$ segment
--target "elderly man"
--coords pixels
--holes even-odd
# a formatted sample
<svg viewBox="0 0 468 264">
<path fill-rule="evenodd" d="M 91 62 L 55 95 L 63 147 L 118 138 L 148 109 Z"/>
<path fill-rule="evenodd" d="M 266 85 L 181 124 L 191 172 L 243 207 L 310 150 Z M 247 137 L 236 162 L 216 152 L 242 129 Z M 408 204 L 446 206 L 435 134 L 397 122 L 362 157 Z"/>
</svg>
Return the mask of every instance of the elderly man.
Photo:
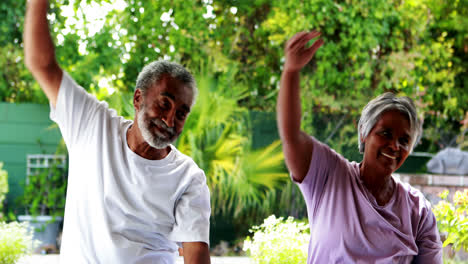
<svg viewBox="0 0 468 264">
<path fill-rule="evenodd" d="M 145 66 L 138 77 L 133 101 L 136 113 L 133 121 L 119 117 L 105 102 L 100 102 L 75 83 L 69 75 L 60 68 L 55 58 L 54 46 L 50 36 L 46 15 L 48 7 L 48 0 L 30 0 L 27 8 L 24 39 L 26 64 L 47 96 L 51 105 L 51 118 L 58 124 L 69 151 L 70 159 L 67 195 L 61 253 L 61 263 L 173 263 L 179 245 L 183 248 L 185 263 L 209 263 L 209 221 L 210 213 L 209 192 L 203 171 L 188 157 L 182 154 L 171 144 L 182 131 L 186 119 L 195 100 L 196 92 L 195 82 L 191 74 L 183 67 L 174 63 L 158 61 Z"/>
</svg>

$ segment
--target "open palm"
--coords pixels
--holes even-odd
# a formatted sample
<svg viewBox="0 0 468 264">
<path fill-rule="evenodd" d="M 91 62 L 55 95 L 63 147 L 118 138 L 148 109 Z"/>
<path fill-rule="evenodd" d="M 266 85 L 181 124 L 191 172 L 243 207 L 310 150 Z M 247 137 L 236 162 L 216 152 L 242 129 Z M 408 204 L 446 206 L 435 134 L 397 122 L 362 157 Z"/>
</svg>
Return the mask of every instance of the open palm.
<svg viewBox="0 0 468 264">
<path fill-rule="evenodd" d="M 302 32 L 298 33 L 291 38 L 287 43 L 285 47 L 285 54 L 286 58 L 284 71 L 299 71 L 310 61 L 317 50 L 323 44 L 323 40 L 321 39 L 316 40 L 310 47 L 306 48 L 306 44 L 312 39 L 320 36 L 320 32 L 315 31 L 308 32 Z"/>
</svg>

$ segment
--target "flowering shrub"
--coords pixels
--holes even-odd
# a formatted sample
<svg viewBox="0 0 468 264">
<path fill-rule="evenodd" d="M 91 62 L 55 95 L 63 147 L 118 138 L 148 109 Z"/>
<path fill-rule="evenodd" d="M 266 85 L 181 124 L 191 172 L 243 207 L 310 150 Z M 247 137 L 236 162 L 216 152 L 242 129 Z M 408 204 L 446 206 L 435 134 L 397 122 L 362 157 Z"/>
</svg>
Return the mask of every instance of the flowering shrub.
<svg viewBox="0 0 468 264">
<path fill-rule="evenodd" d="M 289 217 L 285 221 L 282 217 L 276 218 L 274 214 L 265 219 L 263 224 L 259 226 L 253 226 L 249 231 L 253 233 L 253 237 L 247 237 L 244 242 L 243 250 L 247 252 L 256 264 L 283 264 L 306 263 L 308 250 L 308 244 L 310 236 L 309 228 L 306 223 L 295 221 L 293 217 Z"/>
<path fill-rule="evenodd" d="M 461 260 L 451 259 L 444 258 L 443 261 L 444 264 L 468 264 L 468 261 Z"/>
<path fill-rule="evenodd" d="M 466 251 L 468 251 L 468 189 L 466 189 L 462 192 L 457 190 L 453 197 L 453 204 L 448 200 L 449 190 L 445 191 L 438 195 L 443 199 L 432 209 L 437 219 L 439 230 L 441 234 L 446 234 L 447 236 L 443 245 L 444 247 L 452 243 L 455 250 L 462 248 Z"/>
<path fill-rule="evenodd" d="M 3 162 L 0 162 L 0 218 L 1 220 L 3 216 L 2 212 L 3 208 L 3 202 L 8 192 L 8 173 L 3 168 Z"/>
<path fill-rule="evenodd" d="M 19 258 L 23 256 L 31 253 L 33 247 L 37 246 L 37 242 L 33 240 L 33 231 L 28 230 L 28 226 L 26 222 L 21 223 L 13 222 L 10 223 L 0 222 L 0 264 L 13 264 L 17 262 Z"/>
</svg>

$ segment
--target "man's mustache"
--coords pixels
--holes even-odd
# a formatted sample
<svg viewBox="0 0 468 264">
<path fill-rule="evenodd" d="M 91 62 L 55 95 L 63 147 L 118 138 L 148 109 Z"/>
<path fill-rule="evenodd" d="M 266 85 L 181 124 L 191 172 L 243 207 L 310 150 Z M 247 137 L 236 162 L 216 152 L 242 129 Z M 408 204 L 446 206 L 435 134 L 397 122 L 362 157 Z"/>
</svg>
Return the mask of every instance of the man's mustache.
<svg viewBox="0 0 468 264">
<path fill-rule="evenodd" d="M 175 131 L 174 127 L 168 127 L 165 122 L 164 122 L 160 119 L 156 118 L 151 120 L 152 123 L 158 126 L 167 132 L 171 137 L 175 135 Z"/>
</svg>

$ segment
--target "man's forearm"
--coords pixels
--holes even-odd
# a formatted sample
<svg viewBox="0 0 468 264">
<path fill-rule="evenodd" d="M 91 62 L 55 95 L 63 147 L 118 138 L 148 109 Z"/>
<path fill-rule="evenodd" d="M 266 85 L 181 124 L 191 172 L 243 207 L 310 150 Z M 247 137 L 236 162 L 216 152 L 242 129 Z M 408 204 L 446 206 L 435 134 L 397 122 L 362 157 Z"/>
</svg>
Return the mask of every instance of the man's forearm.
<svg viewBox="0 0 468 264">
<path fill-rule="evenodd" d="M 51 38 L 47 18 L 47 13 L 49 4 L 47 0 L 28 0 L 25 23 L 24 39 L 25 61 L 28 68 L 32 71 L 37 70 L 46 69 L 52 65 L 56 64 L 54 45 Z"/>
<path fill-rule="evenodd" d="M 183 243 L 183 249 L 184 263 L 187 264 L 210 264 L 210 260 L 209 249 L 207 244 L 202 242 L 188 242 Z"/>
</svg>

